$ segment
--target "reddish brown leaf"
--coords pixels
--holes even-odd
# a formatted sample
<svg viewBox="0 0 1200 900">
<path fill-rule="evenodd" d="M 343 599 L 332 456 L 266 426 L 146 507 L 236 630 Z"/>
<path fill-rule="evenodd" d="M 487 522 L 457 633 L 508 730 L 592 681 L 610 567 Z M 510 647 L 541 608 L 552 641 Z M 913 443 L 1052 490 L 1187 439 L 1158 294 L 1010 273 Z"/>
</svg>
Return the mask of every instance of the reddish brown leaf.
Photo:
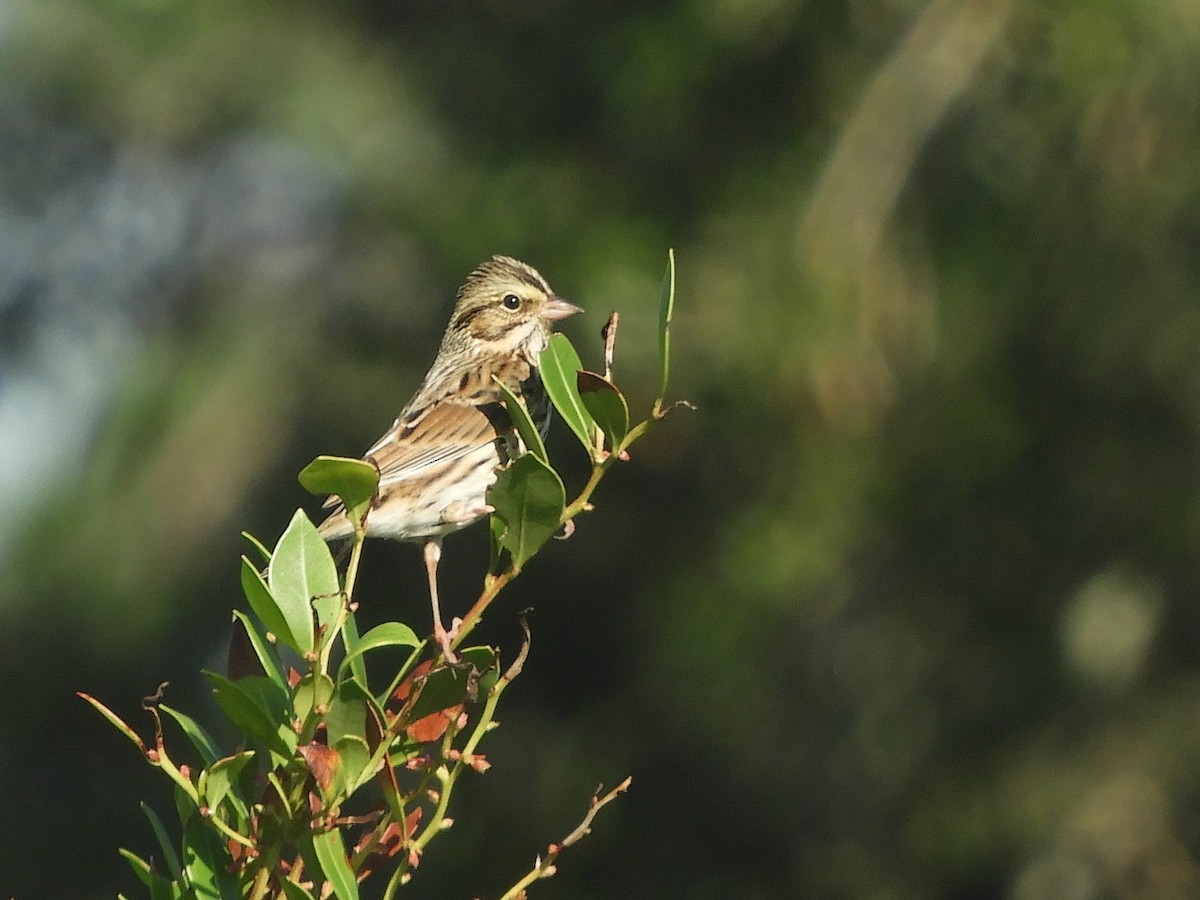
<svg viewBox="0 0 1200 900">
<path fill-rule="evenodd" d="M 334 750 L 323 744 L 311 742 L 297 748 L 305 760 L 310 771 L 323 793 L 328 793 L 332 786 L 337 775 L 341 762 L 339 754 Z"/>
<path fill-rule="evenodd" d="M 455 720 L 463 710 L 462 704 L 427 715 L 416 721 L 409 724 L 406 728 L 406 732 L 410 739 L 416 742 L 429 742 L 438 740 L 444 735 L 451 721 Z"/>
<path fill-rule="evenodd" d="M 402 703 L 406 701 L 410 695 L 414 684 L 418 679 L 423 678 L 427 675 L 432 667 L 432 660 L 425 660 L 416 666 L 395 690 L 393 697 Z"/>
</svg>

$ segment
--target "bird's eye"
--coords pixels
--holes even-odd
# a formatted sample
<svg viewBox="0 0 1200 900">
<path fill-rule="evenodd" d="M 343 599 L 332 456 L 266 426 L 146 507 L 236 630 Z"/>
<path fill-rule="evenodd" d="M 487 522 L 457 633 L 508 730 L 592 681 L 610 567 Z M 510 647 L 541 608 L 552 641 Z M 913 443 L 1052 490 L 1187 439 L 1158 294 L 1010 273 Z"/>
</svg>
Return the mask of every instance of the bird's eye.
<svg viewBox="0 0 1200 900">
<path fill-rule="evenodd" d="M 521 303 L 520 298 L 514 294 L 508 294 L 503 297 L 502 303 L 505 308 L 511 311 L 515 311 L 520 308 Z"/>
</svg>

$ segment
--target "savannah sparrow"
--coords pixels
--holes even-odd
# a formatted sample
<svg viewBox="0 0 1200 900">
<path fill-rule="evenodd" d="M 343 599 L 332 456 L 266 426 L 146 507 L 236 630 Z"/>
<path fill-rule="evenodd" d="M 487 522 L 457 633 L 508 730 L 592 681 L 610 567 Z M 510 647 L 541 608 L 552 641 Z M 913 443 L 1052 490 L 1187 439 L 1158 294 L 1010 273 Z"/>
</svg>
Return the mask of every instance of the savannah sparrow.
<svg viewBox="0 0 1200 900">
<path fill-rule="evenodd" d="M 508 460 L 519 443 L 492 376 L 524 400 L 532 418 L 544 434 L 548 426 L 551 408 L 537 371 L 538 357 L 547 344 L 552 323 L 582 310 L 554 294 L 544 278 L 531 266 L 506 256 L 494 256 L 471 272 L 457 294 L 456 304 L 436 358 L 415 394 L 388 431 L 363 456 L 380 470 L 378 490 L 366 519 L 366 535 L 423 543 L 433 615 L 434 637 L 449 662 L 456 660 L 450 646 L 457 632 L 457 619 L 449 631 L 441 624 L 436 577 L 442 538 L 492 512 L 485 494 L 495 479 L 497 467 Z M 328 499 L 325 506 L 337 506 L 318 529 L 326 540 L 346 538 L 354 529 L 336 498 Z"/>
</svg>

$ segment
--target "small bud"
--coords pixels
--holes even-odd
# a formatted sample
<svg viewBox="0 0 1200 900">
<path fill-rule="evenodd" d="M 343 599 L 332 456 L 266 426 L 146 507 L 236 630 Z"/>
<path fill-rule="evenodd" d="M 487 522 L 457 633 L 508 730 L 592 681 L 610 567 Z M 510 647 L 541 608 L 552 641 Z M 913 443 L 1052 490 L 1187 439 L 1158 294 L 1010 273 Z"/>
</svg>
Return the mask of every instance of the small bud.
<svg viewBox="0 0 1200 900">
<path fill-rule="evenodd" d="M 452 827 L 454 823 L 454 819 L 450 817 L 444 817 L 439 824 L 439 830 L 443 831 L 447 830 Z"/>
<path fill-rule="evenodd" d="M 540 877 L 545 878 L 551 877 L 557 873 L 557 865 L 550 865 L 543 871 Z"/>
<path fill-rule="evenodd" d="M 206 805 L 202 805 L 198 807 L 198 811 L 201 817 L 206 818 L 210 817 L 212 813 L 210 808 Z"/>
<path fill-rule="evenodd" d="M 472 754 L 467 761 L 474 771 L 481 773 L 485 772 L 490 769 L 491 765 L 483 754 Z"/>
<path fill-rule="evenodd" d="M 182 764 L 179 768 L 180 774 L 186 779 L 190 781 L 190 766 L 187 764 Z"/>
<path fill-rule="evenodd" d="M 147 749 L 145 755 L 150 762 L 154 764 L 158 764 L 160 760 L 160 755 L 157 749 Z"/>
</svg>

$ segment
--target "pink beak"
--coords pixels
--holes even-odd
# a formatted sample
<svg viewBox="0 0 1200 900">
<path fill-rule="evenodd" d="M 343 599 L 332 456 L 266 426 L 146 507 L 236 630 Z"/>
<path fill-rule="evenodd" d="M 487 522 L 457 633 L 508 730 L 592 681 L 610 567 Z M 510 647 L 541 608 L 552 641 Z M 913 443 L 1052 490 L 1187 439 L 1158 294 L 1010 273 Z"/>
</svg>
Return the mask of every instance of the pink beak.
<svg viewBox="0 0 1200 900">
<path fill-rule="evenodd" d="M 555 295 L 551 295 L 547 300 L 540 313 L 541 317 L 549 321 L 556 321 L 564 319 L 583 311 L 581 308 Z"/>
</svg>

